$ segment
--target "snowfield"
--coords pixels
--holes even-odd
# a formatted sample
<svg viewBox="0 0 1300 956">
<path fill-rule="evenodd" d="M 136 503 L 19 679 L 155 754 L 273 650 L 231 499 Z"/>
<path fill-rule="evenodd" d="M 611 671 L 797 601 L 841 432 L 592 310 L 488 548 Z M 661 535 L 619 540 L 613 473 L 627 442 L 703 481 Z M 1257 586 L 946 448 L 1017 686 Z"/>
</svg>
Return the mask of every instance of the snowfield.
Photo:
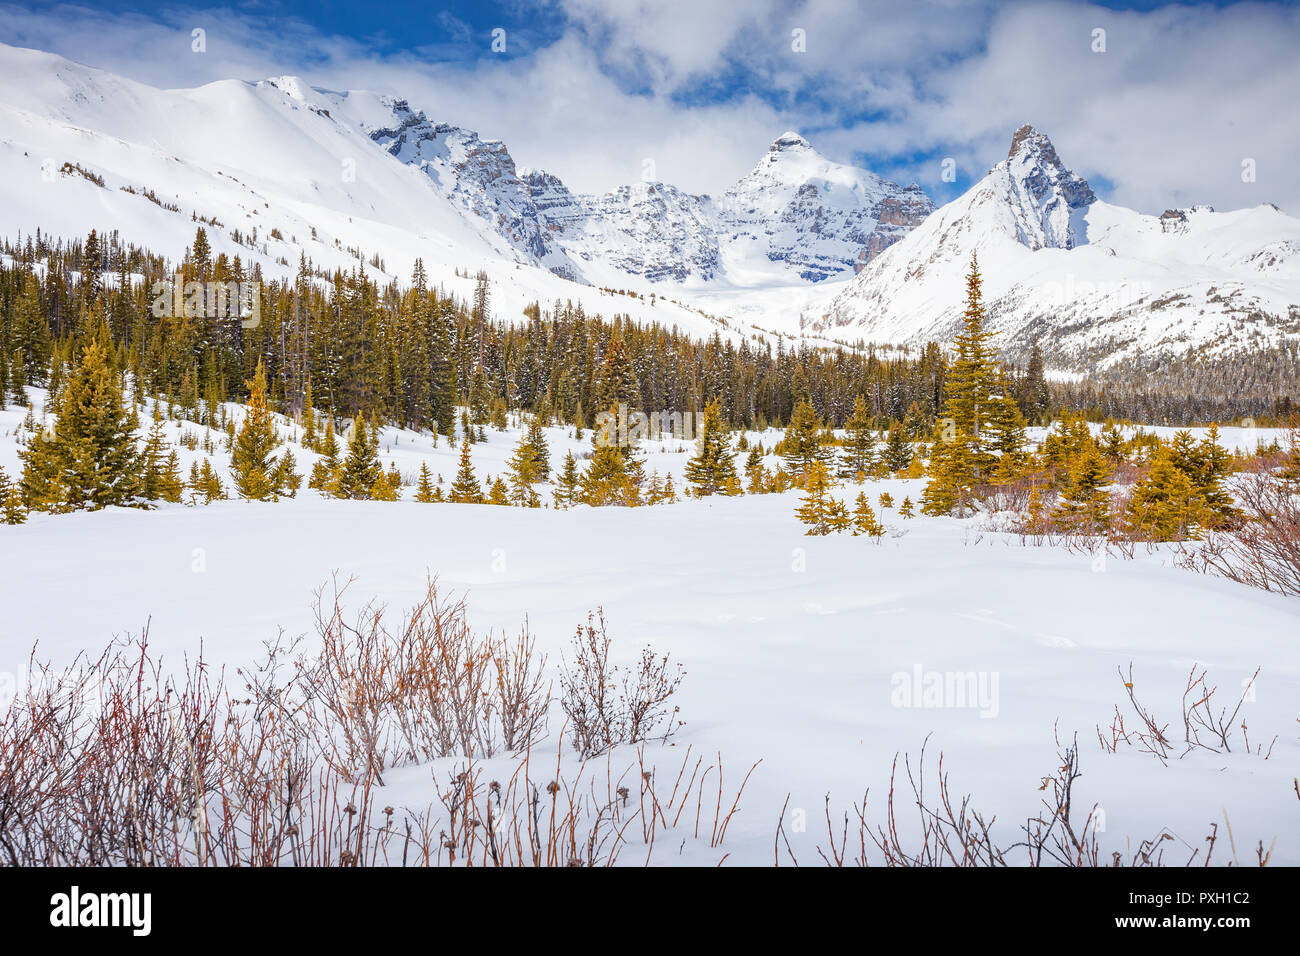
<svg viewBox="0 0 1300 956">
<path fill-rule="evenodd" d="M 398 612 L 419 600 L 431 575 L 443 593 L 465 597 L 472 625 L 515 633 L 526 618 L 554 679 L 575 627 L 603 606 L 617 664 L 632 663 L 646 643 L 685 665 L 686 677 L 675 698 L 685 724 L 668 745 L 649 743 L 644 757 L 671 778 L 688 758 L 722 756 L 726 801 L 758 760 L 721 847 L 686 826 L 655 844 L 653 864 L 771 864 L 778 816 L 789 795 L 785 832 L 802 865 L 818 864 L 826 838 L 825 800 L 836 823 L 869 788 L 868 820 L 881 823 L 894 754 L 917 755 L 928 736 L 927 775 L 940 751 L 955 795 L 969 793 L 1006 844 L 1041 806 L 1043 781 L 1059 767 L 1053 729 L 1066 744 L 1077 731 L 1083 772 L 1074 798 L 1104 812 L 1101 853 L 1127 852 L 1167 827 L 1166 861 L 1184 862 L 1218 823 L 1215 863 L 1252 862 L 1258 840 L 1278 864 L 1300 864 L 1300 807 L 1293 783 L 1300 756 L 1300 601 L 1174 568 L 1165 552 L 1101 560 L 991 532 L 970 521 L 897 515 L 904 494 L 917 501 L 924 481 L 898 479 L 864 485 L 873 504 L 887 490 L 896 504 L 876 511 L 891 531 L 878 545 L 858 536 L 807 537 L 794 515 L 798 494 L 720 498 L 633 509 L 532 510 L 472 505 L 334 501 L 304 489 L 295 500 L 32 516 L 24 526 L 0 526 L 0 679 L 20 682 L 32 644 L 58 667 L 118 636 L 149 630 L 152 644 L 174 668 L 199 652 L 228 670 L 253 663 L 276 631 L 311 634 L 313 593 L 335 574 L 351 583 L 349 604 L 376 598 Z M 1117 703 L 1133 723 L 1118 670 L 1132 664 L 1138 698 L 1181 740 L 1180 700 L 1193 664 L 1204 666 L 1230 712 L 1239 697 L 1250 742 L 1270 754 L 1193 752 L 1164 764 L 1132 748 L 1104 753 L 1095 728 L 1108 728 Z M 463 761 L 444 760 L 388 771 L 377 805 L 425 809 Z M 380 457 L 410 473 L 426 455 L 450 482 L 456 453 L 443 442 L 386 429 Z M 488 428 L 489 444 L 472 446 L 478 475 L 496 474 L 518 435 Z M 553 704 L 547 737 L 533 757 L 533 779 L 549 779 L 560 743 L 561 713 Z M 0 411 L 0 463 L 13 475 L 16 408 Z M 687 453 L 650 451 L 646 466 L 680 479 Z M 931 676 L 976 690 L 973 698 L 924 693 Z M 622 747 L 609 759 L 616 775 L 637 764 L 634 748 Z M 589 447 L 553 429 L 552 466 L 567 447 Z M 512 757 L 487 762 L 487 774 L 509 775 Z M 903 777 L 900 809 L 909 827 L 913 814 Z M 841 485 L 835 493 L 852 501 L 859 489 Z M 638 844 L 621 861 L 646 859 Z"/>
</svg>

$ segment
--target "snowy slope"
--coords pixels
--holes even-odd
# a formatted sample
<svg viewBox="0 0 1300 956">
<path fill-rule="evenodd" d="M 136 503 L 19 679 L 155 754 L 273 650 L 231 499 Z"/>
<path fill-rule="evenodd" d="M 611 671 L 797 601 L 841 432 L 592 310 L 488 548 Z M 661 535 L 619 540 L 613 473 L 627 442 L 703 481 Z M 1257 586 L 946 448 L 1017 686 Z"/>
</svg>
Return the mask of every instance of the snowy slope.
<svg viewBox="0 0 1300 956">
<path fill-rule="evenodd" d="M 67 237 L 116 226 L 124 237 L 164 252 L 181 248 L 193 237 L 194 216 L 207 221 L 214 248 L 279 273 L 294 268 L 302 254 L 320 266 L 350 268 L 378 254 L 386 274 L 405 278 L 418 255 L 433 274 L 511 270 L 510 298 L 498 311 L 513 319 L 527 302 L 574 299 L 599 312 L 592 285 L 649 293 L 684 303 L 655 307 L 639 301 L 621 310 L 709 335 L 719 324 L 701 315 L 693 294 L 707 292 L 706 311 L 725 316 L 730 300 L 764 288 L 781 328 L 796 331 L 798 307 L 833 293 L 804 294 L 816 280 L 845 278 L 933 208 L 917 187 L 902 189 L 868 172 L 826 161 L 794 133 L 780 137 L 756 168 L 721 199 L 685 194 L 668 183 L 638 182 L 596 197 L 572 194 L 556 176 L 517 168 L 505 144 L 430 119 L 402 99 L 365 92 L 319 90 L 290 75 L 250 83 L 229 79 L 192 90 L 163 91 L 41 52 L 0 45 L 0 166 L 6 235 L 41 230 Z M 72 169 L 72 165 L 104 178 L 102 189 Z"/>
<path fill-rule="evenodd" d="M 1008 157 L 963 196 L 939 209 L 901 241 L 878 257 L 826 305 L 805 310 L 804 327 L 825 332 L 835 329 L 875 341 L 908 342 L 951 339 L 963 307 L 963 278 L 973 252 L 978 254 L 991 321 L 1003 349 L 1022 348 L 1039 335 L 1061 364 L 1082 368 L 1132 358 L 1179 354 L 1193 348 L 1220 355 L 1296 339 L 1300 331 L 1300 222 L 1267 205 L 1221 214 L 1203 206 L 1148 216 L 1098 200 L 1086 182 L 1066 169 L 1046 136 L 1026 126 L 1016 133 Z"/>
</svg>

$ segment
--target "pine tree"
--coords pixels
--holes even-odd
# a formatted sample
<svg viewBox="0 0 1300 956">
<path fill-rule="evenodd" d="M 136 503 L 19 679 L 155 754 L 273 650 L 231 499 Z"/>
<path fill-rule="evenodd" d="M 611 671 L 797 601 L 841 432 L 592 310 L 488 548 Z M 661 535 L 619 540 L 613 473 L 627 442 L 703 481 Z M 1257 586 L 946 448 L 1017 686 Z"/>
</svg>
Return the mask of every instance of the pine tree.
<svg viewBox="0 0 1300 956">
<path fill-rule="evenodd" d="M 0 523 L 15 525 L 23 523 L 26 519 L 27 512 L 22 500 L 21 490 L 18 484 L 10 479 L 2 467 L 0 470 Z"/>
<path fill-rule="evenodd" d="M 296 470 L 296 461 L 295 457 L 290 449 L 286 449 L 277 461 L 273 470 L 272 479 L 277 494 L 294 497 L 301 486 L 302 477 Z"/>
<path fill-rule="evenodd" d="M 634 506 L 640 503 L 639 487 L 642 481 L 638 463 L 631 461 L 630 454 L 617 444 L 598 442 L 590 462 L 581 477 L 578 502 L 594 506 Z"/>
<path fill-rule="evenodd" d="M 498 475 L 490 484 L 489 492 L 486 501 L 487 504 L 503 506 L 510 505 L 509 489 L 505 481 Z"/>
<path fill-rule="evenodd" d="M 748 494 L 762 494 L 766 489 L 767 477 L 760 448 L 756 446 L 749 451 L 745 466 L 745 472 L 748 483 Z"/>
<path fill-rule="evenodd" d="M 155 403 L 155 418 L 145 443 L 141 458 L 141 473 L 139 489 L 139 496 L 146 500 L 179 500 L 179 496 L 174 499 L 165 499 L 163 492 L 163 485 L 171 486 L 168 473 L 168 444 L 166 440 L 163 422 L 159 416 L 159 405 Z"/>
<path fill-rule="evenodd" d="M 523 441 L 537 467 L 538 481 L 549 481 L 551 476 L 550 455 L 542 419 L 536 415 L 531 418 L 524 436 Z"/>
<path fill-rule="evenodd" d="M 886 533 L 886 529 L 878 520 L 864 492 L 859 492 L 856 501 L 852 519 L 853 535 L 867 535 L 873 538 L 880 538 Z"/>
<path fill-rule="evenodd" d="M 1043 354 L 1036 337 L 1031 346 L 1031 350 L 1027 365 L 1024 386 L 1024 415 L 1031 422 L 1038 425 L 1046 424 L 1050 395 L 1045 376 Z"/>
<path fill-rule="evenodd" d="M 887 508 L 892 508 L 894 505 L 893 495 L 888 492 L 882 492 L 879 497 L 879 503 L 882 509 Z"/>
<path fill-rule="evenodd" d="M 1191 479 L 1187 473 L 1176 466 L 1171 451 L 1165 447 L 1156 454 L 1146 475 L 1134 485 L 1124 517 L 1126 531 L 1135 537 L 1155 541 L 1171 541 L 1197 536 L 1197 530 L 1204 522 L 1206 515 Z"/>
<path fill-rule="evenodd" d="M 1104 531 L 1110 523 L 1110 499 L 1106 487 L 1111 478 L 1111 468 L 1105 459 L 1094 446 L 1076 460 L 1070 471 L 1068 480 L 1052 516 L 1066 532 L 1076 534 L 1095 534 Z"/>
<path fill-rule="evenodd" d="M 312 385 L 309 378 L 305 388 L 301 418 L 303 430 L 302 445 L 308 449 L 315 451 L 318 436 L 316 416 L 313 404 Z"/>
<path fill-rule="evenodd" d="M 876 441 L 865 400 L 860 393 L 855 399 L 854 412 L 847 422 L 840 469 L 840 477 L 856 481 L 860 481 L 871 475 L 874 469 L 876 456 L 875 449 Z"/>
<path fill-rule="evenodd" d="M 267 500 L 275 497 L 276 489 L 273 476 L 274 466 L 272 456 L 279 444 L 279 438 L 267 404 L 266 391 L 267 386 L 264 366 L 259 358 L 252 382 L 247 382 L 250 392 L 247 413 L 232 445 L 231 474 L 236 494 L 248 500 Z"/>
<path fill-rule="evenodd" d="M 820 460 L 813 460 L 808 469 L 804 484 L 805 495 L 796 511 L 796 515 L 808 528 L 806 534 L 815 536 L 830 534 L 837 522 L 835 502 L 829 493 L 832 483 L 826 466 Z"/>
<path fill-rule="evenodd" d="M 415 501 L 423 503 L 429 503 L 435 500 L 434 494 L 435 490 L 431 472 L 427 462 L 422 462 L 420 473 L 416 488 Z"/>
<path fill-rule="evenodd" d="M 734 456 L 722 419 L 719 402 L 716 398 L 706 406 L 698 439 L 696 454 L 687 462 L 685 476 L 693 494 L 698 497 L 709 496 L 720 493 L 727 493 L 728 485 L 736 481 Z"/>
<path fill-rule="evenodd" d="M 576 503 L 580 482 L 580 476 L 577 467 L 577 463 L 572 451 L 567 451 L 553 494 L 554 502 L 557 507 L 567 507 Z"/>
<path fill-rule="evenodd" d="M 611 336 L 605 355 L 594 385 L 595 396 L 599 403 L 597 407 L 617 411 L 620 404 L 626 405 L 629 410 L 637 411 L 642 409 L 640 384 L 625 342 L 621 334 L 616 330 Z"/>
<path fill-rule="evenodd" d="M 468 439 L 463 439 L 462 444 L 458 471 L 448 496 L 450 502 L 481 504 L 484 500 L 483 491 L 475 475 L 471 459 Z"/>
<path fill-rule="evenodd" d="M 138 496 L 140 460 L 129 410 L 123 406 L 123 389 L 109 359 L 111 347 L 103 330 L 87 346 L 78 365 L 57 397 L 53 434 L 35 433 L 20 455 L 24 462 L 23 487 L 25 500 L 29 508 L 56 511 L 91 510 L 130 503 Z"/>
<path fill-rule="evenodd" d="M 910 496 L 906 496 L 899 508 L 899 516 L 908 520 L 914 516 L 914 506 Z"/>
<path fill-rule="evenodd" d="M 997 482 L 1006 483 L 1018 477 L 1026 462 L 1026 422 L 1020 408 L 1004 384 L 1002 394 L 992 399 L 989 423 L 989 449 L 997 455 L 992 468 L 992 479 Z"/>
<path fill-rule="evenodd" d="M 904 428 L 900 423 L 893 423 L 889 429 L 886 444 L 882 454 L 883 462 L 890 471 L 896 473 L 905 470 L 912 463 L 913 451 Z"/>
<path fill-rule="evenodd" d="M 922 496 L 922 508 L 927 514 L 940 515 L 957 511 L 959 517 L 965 517 L 976 486 L 989 480 L 994 458 L 989 449 L 994 408 L 993 387 L 996 375 L 994 352 L 988 343 L 991 335 L 984 327 L 985 310 L 982 301 L 981 277 L 976 259 L 973 255 L 967 278 L 967 303 L 962 330 L 955 339 L 955 356 L 945 382 L 945 430 L 931 455 L 929 483 Z"/>
<path fill-rule="evenodd" d="M 380 467 L 377 476 L 370 487 L 366 496 L 369 500 L 382 501 L 399 501 L 400 480 L 395 482 L 392 474 L 384 472 Z"/>
<path fill-rule="evenodd" d="M 535 446 L 529 443 L 528 436 L 523 434 L 510 459 L 506 463 L 514 502 L 525 507 L 538 507 L 539 499 L 532 486 L 542 479 L 540 462 L 537 458 Z"/>
<path fill-rule="evenodd" d="M 378 430 L 367 426 L 366 416 L 362 413 L 355 419 L 349 438 L 348 454 L 339 473 L 337 487 L 340 498 L 369 499 L 377 481 L 385 477 L 378 456 L 379 435 Z"/>
<path fill-rule="evenodd" d="M 821 422 L 811 404 L 802 400 L 796 405 L 780 445 L 780 453 L 790 471 L 797 480 L 802 480 L 810 471 L 812 464 L 817 463 L 828 466 L 834 451 L 826 447 Z"/>
<path fill-rule="evenodd" d="M 196 496 L 201 496 L 206 504 L 210 504 L 214 501 L 224 499 L 226 494 L 218 473 L 212 466 L 210 460 L 205 457 L 202 465 L 196 477 L 192 477 L 191 484 L 191 492 Z"/>
</svg>

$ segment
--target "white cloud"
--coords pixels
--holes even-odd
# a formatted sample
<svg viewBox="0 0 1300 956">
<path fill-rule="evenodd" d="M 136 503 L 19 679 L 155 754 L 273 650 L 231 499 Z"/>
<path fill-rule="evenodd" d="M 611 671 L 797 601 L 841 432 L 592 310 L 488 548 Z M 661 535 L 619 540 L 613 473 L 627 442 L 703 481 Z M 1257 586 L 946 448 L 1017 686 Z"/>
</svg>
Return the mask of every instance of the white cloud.
<svg viewBox="0 0 1300 956">
<path fill-rule="evenodd" d="M 384 56 L 356 39 L 323 35 L 303 23 L 264 20 L 247 11 L 163 12 L 154 19 L 72 6 L 30 10 L 0 5 L 0 39 L 52 51 L 160 86 L 186 86 L 232 76 L 252 78 L 291 72 L 328 88 L 365 88 L 400 94 L 438 120 L 456 123 L 505 141 L 519 164 L 549 169 L 579 191 L 602 191 L 640 177 L 644 159 L 654 159 L 658 177 L 691 191 L 718 193 L 752 166 L 777 134 L 799 128 L 828 156 L 845 161 L 865 155 L 880 173 L 942 192 L 939 162 L 946 155 L 975 178 L 1004 156 L 1013 129 L 1028 121 L 1052 136 L 1065 163 L 1113 185 L 1112 200 L 1148 211 L 1203 201 L 1226 209 L 1270 200 L 1300 215 L 1300 125 L 1293 120 L 1300 87 L 1300 11 L 1272 5 L 1174 6 L 1147 12 L 1124 12 L 1059 0 L 996 6 L 984 2 L 848 3 L 832 0 L 730 4 L 690 0 L 554 0 L 570 24 L 562 36 L 514 57 L 466 58 L 462 46 L 476 41 L 468 25 L 447 18 L 448 46 Z M 190 28 L 207 29 L 208 53 L 190 53 Z M 1241 183 L 1241 161 L 1255 159 L 1259 181 Z M 1106 29 L 1106 53 L 1091 52 L 1093 28 Z M 806 53 L 792 51 L 790 31 L 806 31 Z M 702 84 L 722 84 L 724 98 L 699 96 Z"/>
</svg>

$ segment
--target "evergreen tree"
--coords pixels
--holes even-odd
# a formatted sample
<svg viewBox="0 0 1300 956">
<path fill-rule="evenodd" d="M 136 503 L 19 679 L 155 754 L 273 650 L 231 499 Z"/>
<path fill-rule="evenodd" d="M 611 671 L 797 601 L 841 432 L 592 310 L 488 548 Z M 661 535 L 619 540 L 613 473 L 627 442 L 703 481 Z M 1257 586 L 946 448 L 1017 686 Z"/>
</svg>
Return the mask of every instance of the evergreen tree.
<svg viewBox="0 0 1300 956">
<path fill-rule="evenodd" d="M 509 489 L 504 480 L 499 475 L 490 483 L 489 492 L 487 496 L 486 503 L 493 505 L 506 506 L 510 505 Z"/>
<path fill-rule="evenodd" d="M 533 485 L 542 480 L 541 464 L 537 457 L 535 445 L 530 444 L 527 433 L 521 437 L 512 457 L 506 463 L 514 502 L 525 507 L 537 507 L 540 502 Z"/>
<path fill-rule="evenodd" d="M 549 481 L 551 475 L 550 454 L 542 419 L 535 415 L 530 420 L 523 441 L 536 465 L 539 481 Z"/>
<path fill-rule="evenodd" d="M 577 462 L 571 450 L 566 455 L 553 492 L 554 503 L 558 507 L 567 507 L 576 503 L 580 482 L 580 477 L 577 466 Z"/>
<path fill-rule="evenodd" d="M 595 395 L 599 408 L 613 409 L 617 415 L 619 404 L 625 404 L 630 411 L 642 410 L 640 384 L 625 342 L 621 334 L 615 330 L 611 337 L 595 383 Z"/>
<path fill-rule="evenodd" d="M 0 523 L 11 525 L 21 524 L 25 521 L 27 512 L 22 499 L 21 490 L 17 482 L 12 481 L 5 472 L 3 468 L 0 468 Z"/>
<path fill-rule="evenodd" d="M 1156 541 L 1172 541 L 1197 536 L 1199 527 L 1204 523 L 1206 515 L 1194 485 L 1187 472 L 1177 467 L 1169 449 L 1161 449 L 1155 456 L 1146 475 L 1134 485 L 1124 516 L 1125 528 L 1128 533 L 1141 539 Z"/>
<path fill-rule="evenodd" d="M 1027 365 L 1024 386 L 1024 397 L 1023 414 L 1031 422 L 1038 425 L 1046 424 L 1050 395 L 1045 376 L 1043 354 L 1036 337 L 1031 346 L 1031 350 Z"/>
<path fill-rule="evenodd" d="M 29 508 L 54 511 L 92 510 L 131 503 L 139 493 L 140 460 L 129 410 L 123 406 L 123 389 L 110 361 L 111 346 L 103 330 L 87 345 L 79 364 L 58 396 L 53 434 L 35 433 L 21 455 L 25 465 L 23 479 L 24 497 Z"/>
<path fill-rule="evenodd" d="M 1096 534 L 1104 531 L 1110 523 L 1110 498 L 1105 486 L 1111 481 L 1111 468 L 1105 459 L 1094 446 L 1077 459 L 1070 471 L 1068 480 L 1053 514 L 1054 518 L 1066 532 L 1077 534 Z"/>
<path fill-rule="evenodd" d="M 829 494 L 832 483 L 826 466 L 820 461 L 814 459 L 809 466 L 804 485 L 805 495 L 796 511 L 796 515 L 808 528 L 806 534 L 816 536 L 829 534 L 835 528 L 837 518 L 834 499 Z"/>
<path fill-rule="evenodd" d="M 819 463 L 827 467 L 834 452 L 826 447 L 821 422 L 811 404 L 802 400 L 796 405 L 780 445 L 780 453 L 788 468 L 798 481 L 808 475 L 813 464 Z"/>
<path fill-rule="evenodd" d="M 476 477 L 472 464 L 468 439 L 464 439 L 462 443 L 458 472 L 449 492 L 448 498 L 450 502 L 481 504 L 484 500 L 482 489 Z"/>
<path fill-rule="evenodd" d="M 416 489 L 415 501 L 423 503 L 429 503 L 435 500 L 434 496 L 435 488 L 430 469 L 427 462 L 422 462 L 420 473 Z"/>
<path fill-rule="evenodd" d="M 977 486 L 989 480 L 993 457 L 989 449 L 994 408 L 993 387 L 996 377 L 994 352 L 988 343 L 991 335 L 984 327 L 985 310 L 982 302 L 981 277 L 973 255 L 967 277 L 967 302 L 962 329 L 955 339 L 955 356 L 944 385 L 946 422 L 930 460 L 930 481 L 922 495 L 922 508 L 927 514 L 940 515 L 955 511 L 964 518 Z"/>
<path fill-rule="evenodd" d="M 273 470 L 272 479 L 275 489 L 275 493 L 284 495 L 288 497 L 295 497 L 302 483 L 302 477 L 296 470 L 296 461 L 295 457 L 290 449 L 286 449 L 277 461 Z"/>
<path fill-rule="evenodd" d="M 908 468 L 913 458 L 913 451 L 904 427 L 898 423 L 893 423 L 889 429 L 886 444 L 882 454 L 883 462 L 891 472 L 900 472 Z"/>
<path fill-rule="evenodd" d="M 903 518 L 908 519 L 914 517 L 914 506 L 910 496 L 906 496 L 899 508 L 899 515 Z"/>
<path fill-rule="evenodd" d="M 753 494 L 764 493 L 766 484 L 766 470 L 763 463 L 763 456 L 759 447 L 751 448 L 747 457 L 745 467 L 745 472 L 748 483 L 748 493 Z"/>
<path fill-rule="evenodd" d="M 1003 394 L 993 399 L 989 424 L 989 449 L 997 455 L 993 465 L 991 478 L 997 482 L 1008 482 L 1018 477 L 1026 462 L 1026 422 L 1019 406 L 1004 385 Z"/>
<path fill-rule="evenodd" d="M 385 478 L 378 456 L 379 435 L 377 429 L 368 427 L 365 415 L 359 413 L 354 422 L 349 439 L 348 455 L 344 461 L 338 479 L 337 490 L 340 497 L 358 499 L 370 499 L 377 482 Z"/>
<path fill-rule="evenodd" d="M 267 382 L 263 363 L 259 360 L 252 381 L 248 382 L 250 394 L 246 415 L 233 443 L 231 463 L 231 475 L 236 494 L 248 500 L 267 500 L 275 497 L 274 464 L 271 457 L 280 443 L 266 399 Z"/>
<path fill-rule="evenodd" d="M 723 423 L 719 402 L 716 398 L 706 406 L 698 439 L 696 454 L 687 462 L 685 476 L 693 494 L 698 497 L 709 496 L 720 493 L 727 493 L 728 484 L 736 481 L 734 455 L 730 447 L 730 442 Z"/>
<path fill-rule="evenodd" d="M 886 529 L 879 521 L 869 503 L 865 493 L 859 492 L 856 501 L 852 519 L 853 535 L 866 535 L 876 539 L 880 538 L 886 533 Z"/>
<path fill-rule="evenodd" d="M 860 481 L 873 473 L 875 465 L 875 450 L 876 440 L 865 400 L 860 393 L 855 399 L 854 412 L 847 422 L 839 477 Z"/>
</svg>

